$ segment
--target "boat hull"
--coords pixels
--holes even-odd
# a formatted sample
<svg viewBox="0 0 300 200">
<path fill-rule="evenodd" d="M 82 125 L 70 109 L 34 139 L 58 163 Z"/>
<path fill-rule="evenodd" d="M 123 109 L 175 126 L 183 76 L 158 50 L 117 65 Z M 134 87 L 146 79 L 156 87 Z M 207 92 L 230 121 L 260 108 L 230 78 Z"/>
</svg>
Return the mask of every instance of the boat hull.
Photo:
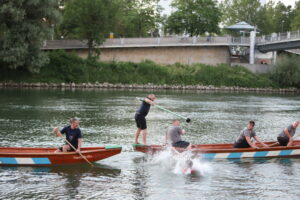
<svg viewBox="0 0 300 200">
<path fill-rule="evenodd" d="M 192 152 L 199 155 L 201 158 L 208 159 L 230 159 L 253 158 L 261 158 L 288 157 L 300 157 L 300 141 L 294 141 L 294 146 L 288 147 L 283 146 L 267 147 L 257 149 L 251 148 L 233 148 L 233 144 L 213 144 L 193 145 Z M 133 145 L 134 149 L 137 151 L 149 154 L 155 154 L 167 148 L 162 145 Z M 267 144 L 273 144 L 276 142 L 267 142 Z M 180 148 L 179 151 L 183 151 Z"/>
<path fill-rule="evenodd" d="M 43 166 L 50 166 L 71 164 L 75 164 L 86 163 L 86 162 L 78 153 L 74 152 L 58 153 L 54 153 L 56 149 L 54 148 L 22 148 L 2 147 L 0 150 L 0 166 L 7 165 L 12 165 Z M 90 147 L 82 148 L 81 151 L 82 155 L 86 157 L 90 162 L 95 162 L 115 155 L 121 153 L 122 147 L 120 146 L 108 146 L 104 147 Z"/>
</svg>

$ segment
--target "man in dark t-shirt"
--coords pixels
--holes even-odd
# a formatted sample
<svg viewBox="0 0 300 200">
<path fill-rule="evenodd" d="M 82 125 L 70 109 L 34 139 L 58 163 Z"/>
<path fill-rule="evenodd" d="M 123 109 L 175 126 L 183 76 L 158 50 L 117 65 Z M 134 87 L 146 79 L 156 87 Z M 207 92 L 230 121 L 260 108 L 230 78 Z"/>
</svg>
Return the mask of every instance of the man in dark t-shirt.
<svg viewBox="0 0 300 200">
<path fill-rule="evenodd" d="M 139 109 L 136 111 L 135 118 L 137 129 L 135 137 L 135 144 L 138 144 L 138 138 L 141 132 L 142 132 L 143 136 L 143 142 L 145 146 L 146 144 L 147 130 L 146 117 L 150 109 L 150 105 L 154 105 L 155 95 L 153 94 L 149 94 L 143 101 Z"/>
<path fill-rule="evenodd" d="M 66 135 L 66 140 L 74 147 L 72 147 L 66 142 L 63 146 L 56 150 L 56 152 L 66 152 L 75 151 L 80 152 L 80 151 L 82 144 L 82 134 L 80 129 L 78 128 L 80 123 L 78 119 L 76 118 L 72 118 L 70 121 L 70 125 L 65 127 L 64 127 L 60 132 L 58 128 L 54 128 L 53 132 L 57 135 L 56 136 L 62 137 L 62 133 Z"/>
</svg>

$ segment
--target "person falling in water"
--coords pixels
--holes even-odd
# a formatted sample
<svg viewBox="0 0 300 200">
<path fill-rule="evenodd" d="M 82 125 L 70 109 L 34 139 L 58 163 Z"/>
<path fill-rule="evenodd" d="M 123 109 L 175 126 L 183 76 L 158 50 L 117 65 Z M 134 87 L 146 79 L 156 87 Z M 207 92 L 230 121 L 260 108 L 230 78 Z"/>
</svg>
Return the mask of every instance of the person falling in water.
<svg viewBox="0 0 300 200">
<path fill-rule="evenodd" d="M 60 131 L 59 130 L 57 127 L 53 129 L 53 133 L 57 136 L 62 138 L 62 134 L 66 134 L 66 140 L 76 149 L 76 152 L 80 152 L 80 151 L 82 144 L 82 135 L 81 130 L 77 127 L 79 127 L 80 120 L 76 118 L 71 118 L 70 121 L 70 125 L 65 127 Z M 55 153 L 62 152 L 68 152 L 75 151 L 68 143 L 67 143 L 55 151 Z"/>
<path fill-rule="evenodd" d="M 191 150 L 192 146 L 192 144 L 188 142 L 182 140 L 181 136 L 187 133 L 186 132 L 186 131 L 180 127 L 180 121 L 178 120 L 173 120 L 172 125 L 168 127 L 166 134 L 166 144 L 172 148 L 173 152 L 177 155 L 183 156 L 185 155 L 181 155 L 177 150 L 178 149 Z M 191 157 L 185 157 L 187 158 L 181 157 L 185 160 L 183 165 L 182 172 L 184 174 L 191 174 L 193 171 L 193 162 Z"/>
<path fill-rule="evenodd" d="M 295 121 L 294 123 L 289 125 L 288 127 L 284 128 L 280 134 L 278 135 L 277 140 L 278 141 L 277 145 L 286 146 L 292 146 L 293 144 L 293 137 L 295 134 L 296 130 L 299 125 L 299 121 Z M 273 146 L 275 146 L 274 144 Z"/>
<path fill-rule="evenodd" d="M 172 125 L 168 127 L 166 135 L 166 144 L 171 146 L 175 151 L 178 151 L 174 148 L 180 148 L 190 150 L 192 146 L 192 144 L 188 142 L 184 141 L 181 139 L 181 135 L 183 135 L 187 132 L 185 130 L 180 127 L 180 121 L 178 120 L 173 120 Z"/>
<path fill-rule="evenodd" d="M 251 141 L 251 138 L 253 138 L 258 142 L 265 147 L 268 147 L 268 145 L 267 145 L 260 140 L 256 135 L 256 133 L 253 129 L 255 125 L 255 122 L 253 121 L 249 121 L 248 125 L 241 131 L 239 136 L 236 140 L 234 144 L 234 148 L 248 148 L 250 147 L 255 148 L 259 148 L 255 143 Z"/>
<path fill-rule="evenodd" d="M 147 128 L 146 117 L 149 112 L 151 104 L 153 107 L 155 98 L 156 98 L 154 94 L 149 94 L 143 101 L 139 109 L 136 111 L 135 118 L 137 129 L 135 137 L 135 144 L 139 144 L 138 141 L 139 136 L 142 131 L 143 139 L 143 144 L 146 145 L 147 143 Z"/>
</svg>

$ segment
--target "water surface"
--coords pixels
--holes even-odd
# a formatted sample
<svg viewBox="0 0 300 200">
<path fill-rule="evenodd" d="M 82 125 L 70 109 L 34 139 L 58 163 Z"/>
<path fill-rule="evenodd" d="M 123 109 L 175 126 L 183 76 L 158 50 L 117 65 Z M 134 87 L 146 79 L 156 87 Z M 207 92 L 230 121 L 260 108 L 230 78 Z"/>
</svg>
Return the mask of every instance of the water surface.
<svg viewBox="0 0 300 200">
<path fill-rule="evenodd" d="M 61 139 L 53 136 L 51 132 L 53 127 L 57 126 L 61 128 L 67 124 L 70 117 L 75 116 L 81 118 L 81 126 L 84 136 L 84 146 L 92 146 L 108 144 L 119 144 L 123 146 L 123 153 L 97 163 L 96 167 L 92 168 L 87 165 L 78 165 L 63 167 L 0 167 L 0 187 L 1 199 L 154 199 L 253 199 L 298 199 L 300 195 L 299 187 L 300 171 L 300 159 L 262 159 L 258 160 L 248 159 L 233 161 L 228 160 L 208 162 L 202 162 L 204 169 L 202 176 L 185 176 L 174 173 L 172 167 L 163 161 L 158 163 L 138 152 L 132 150 L 131 144 L 134 140 L 135 127 L 134 114 L 140 103 L 134 97 L 142 97 L 151 92 L 157 93 L 157 103 L 173 111 L 193 119 L 191 124 L 182 122 L 182 126 L 188 131 L 184 139 L 196 144 L 213 143 L 231 143 L 237 136 L 240 130 L 245 127 L 248 120 L 255 120 L 257 135 L 264 140 L 274 140 L 276 136 L 283 128 L 299 118 L 300 110 L 300 97 L 295 95 L 200 92 L 192 91 L 131 91 L 109 90 L 60 90 L 0 89 L 0 146 L 25 147 L 59 147 L 62 143 Z M 175 116 L 153 107 L 147 117 L 149 130 L 148 143 L 153 144 L 160 144 L 164 142 L 164 135 L 167 127 Z"/>
</svg>

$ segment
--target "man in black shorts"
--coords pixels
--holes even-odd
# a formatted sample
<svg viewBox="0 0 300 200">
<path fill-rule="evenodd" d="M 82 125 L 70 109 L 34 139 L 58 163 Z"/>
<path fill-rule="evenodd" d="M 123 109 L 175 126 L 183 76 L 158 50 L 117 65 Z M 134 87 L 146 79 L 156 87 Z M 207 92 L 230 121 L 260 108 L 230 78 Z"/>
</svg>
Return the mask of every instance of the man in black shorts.
<svg viewBox="0 0 300 200">
<path fill-rule="evenodd" d="M 57 127 L 53 129 L 53 133 L 57 136 L 62 137 L 62 134 L 66 134 L 66 139 L 70 144 L 71 142 L 72 146 L 76 148 L 76 153 L 77 152 L 81 152 L 80 151 L 82 144 L 82 135 L 81 130 L 77 127 L 79 127 L 79 119 L 75 118 L 71 118 L 73 119 L 70 119 L 70 125 L 65 127 L 60 131 L 59 130 Z M 75 150 L 67 143 L 55 151 L 56 153 L 59 152 L 66 152 L 75 151 Z"/>
<path fill-rule="evenodd" d="M 177 147 L 178 148 L 191 149 L 192 145 L 191 143 L 184 141 L 181 139 L 181 135 L 185 134 L 186 133 L 185 130 L 180 127 L 180 121 L 178 120 L 173 120 L 172 125 L 169 127 L 168 127 L 166 135 L 166 142 L 169 146 L 170 145 L 175 148 Z"/>
<path fill-rule="evenodd" d="M 150 105 L 154 105 L 155 95 L 153 94 L 149 94 L 143 101 L 139 109 L 136 111 L 135 118 L 137 129 L 135 137 L 135 144 L 138 144 L 138 138 L 141 132 L 142 132 L 143 136 L 143 142 L 145 146 L 146 144 L 147 130 L 146 117 L 150 109 Z"/>
</svg>

